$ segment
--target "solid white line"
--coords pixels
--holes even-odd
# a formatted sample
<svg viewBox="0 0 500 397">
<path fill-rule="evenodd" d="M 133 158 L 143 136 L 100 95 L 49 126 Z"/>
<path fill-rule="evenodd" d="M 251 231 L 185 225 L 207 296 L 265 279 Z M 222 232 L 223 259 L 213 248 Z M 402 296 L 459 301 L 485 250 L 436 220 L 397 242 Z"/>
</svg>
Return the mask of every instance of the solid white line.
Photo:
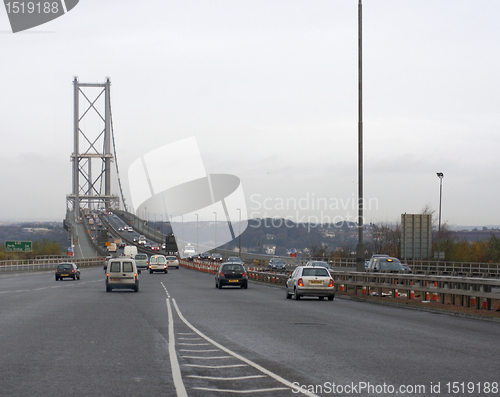
<svg viewBox="0 0 500 397">
<path fill-rule="evenodd" d="M 203 352 L 218 352 L 221 350 L 217 349 L 199 350 L 183 349 L 179 349 L 179 351 L 186 352 L 196 353 Z"/>
<path fill-rule="evenodd" d="M 178 343 L 178 345 L 182 345 L 195 346 L 202 346 L 211 345 L 208 343 Z"/>
<path fill-rule="evenodd" d="M 168 331 L 169 337 L 168 348 L 172 371 L 172 375 L 174 383 L 175 388 L 177 392 L 177 397 L 187 397 L 187 393 L 182 379 L 182 376 L 175 349 L 175 340 L 173 318 L 172 312 L 169 299 L 167 297 L 166 302 L 168 313 Z"/>
<path fill-rule="evenodd" d="M 237 394 L 246 394 L 262 392 L 279 391 L 285 390 L 289 390 L 289 388 L 282 387 L 263 389 L 240 390 L 218 389 L 207 388 L 199 387 L 193 387 L 193 389 L 207 391 L 217 392 L 221 392 Z"/>
<path fill-rule="evenodd" d="M 243 364 L 228 365 L 216 366 L 205 365 L 187 364 L 183 364 L 183 366 L 193 367 L 200 368 L 220 369 L 228 368 L 245 367 L 249 365 Z"/>
<path fill-rule="evenodd" d="M 217 359 L 225 359 L 232 358 L 234 357 L 228 356 L 210 357 L 204 357 L 186 356 L 182 356 L 183 358 L 196 359 L 208 360 Z"/>
<path fill-rule="evenodd" d="M 317 395 L 301 388 L 295 385 L 278 375 L 274 373 L 244 357 L 228 349 L 210 338 L 202 333 L 187 321 L 182 314 L 179 309 L 176 303 L 175 298 L 172 301 L 177 313 L 179 317 L 186 325 L 203 338 L 214 345 L 220 349 L 244 362 L 260 371 L 261 372 L 273 378 L 279 382 L 292 389 L 311 397 L 318 397 Z"/>
<path fill-rule="evenodd" d="M 194 375 L 187 375 L 187 377 L 189 377 L 203 379 L 230 381 L 237 380 L 243 380 L 260 378 L 264 378 L 267 376 L 263 375 L 252 375 L 248 376 L 230 377 L 225 378 L 221 377 L 204 376 Z"/>
</svg>

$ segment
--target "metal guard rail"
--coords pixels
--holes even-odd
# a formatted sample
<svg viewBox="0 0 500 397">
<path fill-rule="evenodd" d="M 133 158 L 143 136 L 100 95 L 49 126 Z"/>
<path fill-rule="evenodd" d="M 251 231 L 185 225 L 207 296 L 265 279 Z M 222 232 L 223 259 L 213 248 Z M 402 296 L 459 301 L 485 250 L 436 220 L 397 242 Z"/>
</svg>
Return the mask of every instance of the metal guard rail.
<svg viewBox="0 0 500 397">
<path fill-rule="evenodd" d="M 64 257 L 62 256 L 58 258 L 22 260 L 8 260 L 0 261 L 0 273 L 17 271 L 36 270 L 54 269 L 59 263 L 64 263 L 71 262 L 77 264 L 77 266 L 81 268 L 86 267 L 102 266 L 105 257 L 78 259 L 71 257 Z"/>
<path fill-rule="evenodd" d="M 356 295 L 360 289 L 363 295 L 372 295 L 372 290 L 382 296 L 383 290 L 389 290 L 392 297 L 398 297 L 401 291 L 405 291 L 408 299 L 415 299 L 415 292 L 421 292 L 427 302 L 429 300 L 444 303 L 446 294 L 450 296 L 452 304 L 458 303 L 463 306 L 488 309 L 492 310 L 492 300 L 500 300 L 500 280 L 489 278 L 476 278 L 412 274 L 399 274 L 379 272 L 355 272 L 334 271 L 330 272 L 334 279 L 336 292 L 347 293 L 351 288 Z M 288 270 L 282 271 L 266 271 L 262 266 L 247 265 L 247 272 L 250 280 L 280 285 L 284 285 L 292 272 Z M 192 261 L 181 259 L 180 265 L 189 269 L 214 274 L 218 271 L 220 264 L 196 259 Z"/>
</svg>

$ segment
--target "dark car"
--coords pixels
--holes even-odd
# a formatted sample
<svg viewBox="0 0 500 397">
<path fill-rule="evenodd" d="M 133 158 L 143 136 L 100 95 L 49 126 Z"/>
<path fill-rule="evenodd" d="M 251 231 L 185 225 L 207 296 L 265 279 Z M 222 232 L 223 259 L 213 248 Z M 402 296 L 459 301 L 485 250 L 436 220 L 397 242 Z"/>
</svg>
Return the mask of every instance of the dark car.
<svg viewBox="0 0 500 397">
<path fill-rule="evenodd" d="M 199 257 L 201 258 L 199 259 L 205 260 L 209 260 L 211 259 L 211 255 L 210 252 L 206 251 L 204 252 L 202 252 Z"/>
<path fill-rule="evenodd" d="M 223 262 L 223 258 L 221 254 L 217 253 L 213 253 L 211 256 L 211 260 L 215 262 Z"/>
<path fill-rule="evenodd" d="M 409 265 L 407 264 L 402 264 L 403 269 L 405 273 L 412 273 L 412 271 Z"/>
<path fill-rule="evenodd" d="M 63 278 L 72 278 L 73 280 L 80 279 L 80 271 L 76 264 L 74 263 L 62 263 L 57 266 L 57 267 L 55 271 L 55 279 L 56 281 L 61 280 L 63 280 Z"/>
<path fill-rule="evenodd" d="M 269 263 L 267 267 L 268 270 L 286 270 L 286 265 L 282 259 L 278 258 L 272 258 L 269 262 Z"/>
<path fill-rule="evenodd" d="M 248 277 L 243 265 L 241 263 L 229 262 L 225 262 L 220 266 L 218 271 L 215 276 L 215 287 L 221 289 L 226 285 L 238 286 L 246 289 L 248 286 Z"/>
<path fill-rule="evenodd" d="M 376 257 L 371 259 L 367 271 L 370 272 L 380 272 L 399 273 L 403 273 L 404 271 L 403 267 L 399 259 L 385 256 L 387 257 Z"/>
<path fill-rule="evenodd" d="M 241 258 L 237 257 L 229 257 L 227 260 L 227 262 L 235 262 L 239 263 L 244 264 L 244 262 Z"/>
</svg>

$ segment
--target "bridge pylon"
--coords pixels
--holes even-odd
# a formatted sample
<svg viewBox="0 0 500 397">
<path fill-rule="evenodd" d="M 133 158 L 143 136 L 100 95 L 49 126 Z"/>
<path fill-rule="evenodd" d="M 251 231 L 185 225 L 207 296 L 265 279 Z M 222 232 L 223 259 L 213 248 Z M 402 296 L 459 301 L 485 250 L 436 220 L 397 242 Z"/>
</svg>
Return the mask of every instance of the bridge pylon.
<svg viewBox="0 0 500 397">
<path fill-rule="evenodd" d="M 76 76 L 73 81 L 74 89 L 74 123 L 73 127 L 74 139 L 74 149 L 71 155 L 72 169 L 72 193 L 67 195 L 67 203 L 68 211 L 74 210 L 75 221 L 78 222 L 80 210 L 84 208 L 94 209 L 103 207 L 107 209 L 119 208 L 120 203 L 119 196 L 111 194 L 111 163 L 116 161 L 111 149 L 112 135 L 112 126 L 110 96 L 110 89 L 111 83 L 108 77 L 105 83 L 80 83 Z"/>
</svg>

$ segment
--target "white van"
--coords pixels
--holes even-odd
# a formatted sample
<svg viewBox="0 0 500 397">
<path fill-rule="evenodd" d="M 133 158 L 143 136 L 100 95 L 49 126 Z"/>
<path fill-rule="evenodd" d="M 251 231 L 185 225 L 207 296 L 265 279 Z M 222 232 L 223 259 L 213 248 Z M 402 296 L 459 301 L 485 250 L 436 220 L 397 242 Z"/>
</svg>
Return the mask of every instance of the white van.
<svg viewBox="0 0 500 397">
<path fill-rule="evenodd" d="M 128 245 L 124 247 L 124 256 L 132 258 L 135 258 L 135 254 L 136 256 L 138 252 L 137 250 L 137 247 L 132 245 Z"/>
<path fill-rule="evenodd" d="M 106 292 L 110 292 L 114 289 L 131 289 L 135 292 L 139 291 L 138 271 L 134 260 L 123 256 L 122 258 L 110 259 L 108 263 L 105 282 L 106 288 Z"/>
<path fill-rule="evenodd" d="M 168 272 L 168 267 L 166 257 L 162 255 L 152 255 L 150 258 L 149 262 L 149 266 L 150 274 L 154 272 L 164 272 L 166 275 Z"/>
</svg>

